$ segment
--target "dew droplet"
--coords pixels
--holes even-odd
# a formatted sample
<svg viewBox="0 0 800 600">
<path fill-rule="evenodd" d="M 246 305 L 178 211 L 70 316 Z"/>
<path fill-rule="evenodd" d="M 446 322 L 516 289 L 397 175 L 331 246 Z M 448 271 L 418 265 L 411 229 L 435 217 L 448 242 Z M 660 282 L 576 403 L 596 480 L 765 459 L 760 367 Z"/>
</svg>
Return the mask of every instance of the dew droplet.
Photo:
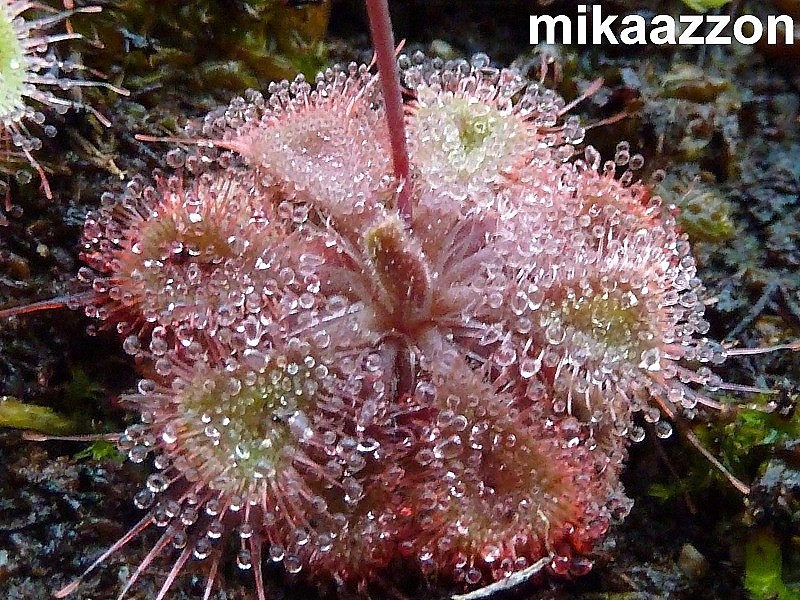
<svg viewBox="0 0 800 600">
<path fill-rule="evenodd" d="M 299 573 L 302 569 L 302 563 L 300 559 L 297 555 L 288 555 L 284 558 L 283 562 L 287 572 L 293 574 Z"/>
<path fill-rule="evenodd" d="M 672 435 L 673 429 L 672 425 L 668 421 L 662 420 L 655 424 L 655 429 L 657 437 L 661 439 L 667 439 Z"/>
</svg>

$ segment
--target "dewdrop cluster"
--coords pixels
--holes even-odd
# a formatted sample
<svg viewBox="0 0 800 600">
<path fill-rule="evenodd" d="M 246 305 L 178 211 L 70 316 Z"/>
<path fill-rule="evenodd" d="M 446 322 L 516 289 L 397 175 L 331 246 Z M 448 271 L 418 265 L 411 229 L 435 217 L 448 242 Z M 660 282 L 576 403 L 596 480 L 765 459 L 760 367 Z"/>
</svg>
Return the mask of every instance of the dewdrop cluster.
<svg viewBox="0 0 800 600">
<path fill-rule="evenodd" d="M 271 561 L 318 584 L 363 592 L 382 583 L 389 565 L 463 590 L 485 585 L 530 568 L 560 576 L 579 576 L 590 570 L 592 548 L 631 508 L 618 480 L 628 444 L 643 437 L 642 420 L 669 436 L 665 416 L 716 403 L 700 389 L 723 385 L 702 363 L 724 360 L 722 348 L 706 339 L 701 286 L 688 245 L 668 213 L 633 176 L 643 160 L 620 143 L 613 161 L 603 163 L 593 148 L 572 160 L 585 132 L 558 95 L 511 69 L 494 69 L 485 56 L 445 63 L 418 55 L 398 58 L 402 82 L 410 99 L 406 113 L 412 180 L 400 183 L 393 174 L 379 78 L 363 66 L 330 69 L 311 82 L 302 77 L 247 94 L 186 128 L 190 150 L 171 150 L 166 157 L 171 171 L 133 178 L 122 195 L 107 194 L 85 224 L 82 278 L 91 289 L 74 300 L 91 317 L 120 334 L 125 349 L 141 363 L 144 377 L 124 402 L 142 416 L 120 436 L 119 446 L 133 462 L 153 461 L 154 471 L 133 501 L 147 515 L 78 579 L 57 593 L 66 597 L 108 556 L 149 528 L 161 535 L 121 592 L 122 598 L 155 559 L 171 555 L 174 561 L 158 597 L 162 599 L 189 560 L 208 563 L 208 598 L 222 562 L 253 570 L 258 598 L 266 597 L 261 565 Z M 411 214 L 396 208 L 401 185 L 411 186 Z"/>
<path fill-rule="evenodd" d="M 72 109 L 88 110 L 106 126 L 110 123 L 92 107 L 74 98 L 64 97 L 61 93 L 80 87 L 107 87 L 122 95 L 128 92 L 103 82 L 84 79 L 81 74 L 85 67 L 74 59 L 60 59 L 55 52 L 55 45 L 62 41 L 82 38 L 80 34 L 59 32 L 54 29 L 76 13 L 95 13 L 102 9 L 97 6 L 52 12 L 45 7 L 24 0 L 0 0 L 0 141 L 3 145 L 2 156 L 8 158 L 20 153 L 39 173 L 45 194 L 51 198 L 51 192 L 43 170 L 32 154 L 42 147 L 41 135 L 54 138 L 57 128 L 47 123 L 46 110 L 52 110 L 61 115 Z M 45 8 L 37 18 L 27 19 L 23 16 L 33 10 Z"/>
<path fill-rule="evenodd" d="M 79 272 L 80 277 L 90 283 L 97 298 L 84 308 L 87 316 L 114 323 L 118 332 L 126 335 L 126 343 L 138 349 L 138 342 L 149 337 L 154 327 L 168 328 L 171 335 L 190 342 L 193 333 L 203 331 L 212 336 L 232 335 L 228 327 L 238 318 L 244 318 L 244 290 L 254 290 L 257 276 L 266 270 L 254 263 L 282 239 L 286 229 L 271 222 L 261 208 L 252 175 L 242 171 L 239 176 L 215 177 L 208 173 L 185 181 L 183 176 L 156 173 L 151 186 L 140 175 L 128 182 L 122 200 L 109 193 L 102 195 L 100 208 L 85 221 L 83 261 L 88 265 Z M 109 240 L 115 240 L 114 247 L 109 246 Z M 108 275 L 98 279 L 97 273 Z"/>
<path fill-rule="evenodd" d="M 263 185 L 280 192 L 283 199 L 300 206 L 309 201 L 309 209 L 323 210 L 343 221 L 354 219 L 352 227 L 356 227 L 393 198 L 397 182 L 393 182 L 387 127 L 382 111 L 376 109 L 380 102 L 380 91 L 377 79 L 364 65 L 351 64 L 348 69 L 329 69 L 312 83 L 300 75 L 291 83 L 286 81 L 270 84 L 266 97 L 259 92 L 249 91 L 247 97 L 234 99 L 228 107 L 212 112 L 200 124 L 187 126 L 187 136 L 206 140 L 233 151 L 236 156 L 224 151 L 219 158 L 225 164 L 244 160 L 259 176 Z M 203 155 L 203 160 L 218 160 L 214 151 Z"/>
<path fill-rule="evenodd" d="M 614 178 L 615 169 L 622 165 L 634 170 L 642 165 L 640 157 L 630 156 L 627 144 L 621 143 L 614 160 L 601 165 L 600 157 L 590 148 L 584 158 L 567 164 L 553 187 L 532 192 L 524 182 L 512 192 L 512 201 L 522 213 L 535 210 L 537 216 L 514 219 L 514 238 L 525 242 L 517 248 L 524 259 L 520 266 L 526 286 L 511 311 L 533 327 L 516 340 L 516 350 L 522 349 L 520 368 L 526 375 L 537 373 L 552 391 L 553 409 L 557 414 L 571 414 L 592 425 L 596 438 L 605 439 L 604 431 L 641 440 L 644 430 L 631 422 L 631 413 L 642 412 L 645 420 L 655 424 L 660 435 L 667 437 L 672 427 L 660 418 L 659 406 L 671 415 L 679 408 L 693 409 L 698 402 L 715 406 L 714 402 L 688 385 L 710 386 L 715 378 L 707 368 L 689 369 L 685 361 L 721 363 L 725 356 L 720 344 L 701 338 L 710 326 L 704 318 L 703 289 L 685 236 L 677 233 L 674 220 L 644 186 L 624 183 Z"/>
<path fill-rule="evenodd" d="M 558 161 L 571 157 L 575 145 L 583 140 L 583 129 L 573 116 L 557 128 L 565 103 L 556 93 L 535 82 L 529 82 L 516 70 L 491 68 L 487 55 L 476 55 L 470 63 L 450 64 L 446 69 L 440 60 L 425 61 L 417 55 L 401 58 L 405 85 L 415 91 L 408 110 L 414 116 L 408 121 L 410 150 L 415 166 L 422 175 L 422 181 L 440 196 L 480 206 L 497 206 L 497 191 L 539 152 L 556 152 Z"/>
</svg>

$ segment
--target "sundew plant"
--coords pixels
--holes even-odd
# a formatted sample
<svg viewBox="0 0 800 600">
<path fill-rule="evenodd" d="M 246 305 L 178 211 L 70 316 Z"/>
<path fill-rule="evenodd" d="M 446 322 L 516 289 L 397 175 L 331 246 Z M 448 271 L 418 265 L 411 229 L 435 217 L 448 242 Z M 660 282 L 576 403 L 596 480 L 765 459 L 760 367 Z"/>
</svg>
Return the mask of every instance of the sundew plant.
<svg viewBox="0 0 800 600">
<path fill-rule="evenodd" d="M 72 108 L 91 112 L 105 126 L 110 125 L 109 121 L 90 105 L 83 103 L 77 96 L 69 97 L 65 93 L 83 87 L 105 87 L 121 94 L 128 94 L 125 90 L 115 87 L 107 82 L 84 78 L 84 66 L 74 59 L 57 57 L 55 47 L 61 42 L 83 38 L 79 33 L 59 31 L 55 29 L 77 13 L 96 13 L 101 10 L 99 6 L 90 6 L 68 10 L 56 10 L 41 4 L 19 0 L 3 0 L 0 4 L 0 128 L 1 159 L 6 160 L 15 153 L 21 153 L 40 175 L 43 192 L 48 198 L 52 197 L 46 174 L 33 153 L 42 147 L 41 137 L 55 137 L 56 127 L 47 121 L 46 111 L 63 114 Z M 33 11 L 38 11 L 39 17 L 28 18 Z"/>
<path fill-rule="evenodd" d="M 478 597 L 518 584 L 553 585 L 588 575 L 634 504 L 622 481 L 632 443 L 671 438 L 675 427 L 731 488 L 752 496 L 753 487 L 691 427 L 693 418 L 735 419 L 744 406 L 760 416 L 791 408 L 761 373 L 746 381 L 727 381 L 718 371 L 728 361 L 798 347 L 790 339 L 748 348 L 715 339 L 697 257 L 676 208 L 638 178 L 646 163 L 627 141 L 614 139 L 608 156 L 587 142 L 591 127 L 573 113 L 602 95 L 600 79 L 587 80 L 570 103 L 545 83 L 548 62 L 563 60 L 550 52 L 540 55 L 541 68 L 499 67 L 483 52 L 466 59 L 446 59 L 396 47 L 386 0 L 366 0 L 375 60 L 367 64 L 352 62 L 244 92 L 169 136 L 137 135 L 159 159 L 156 170 L 132 160 L 124 183 L 102 190 L 83 220 L 76 281 L 65 295 L 0 311 L 12 326 L 30 313 L 59 308 L 78 310 L 127 354 L 139 380 L 118 399 L 131 416 L 121 431 L 96 434 L 149 473 L 129 501 L 139 518 L 102 552 L 83 557 L 83 573 L 58 575 L 50 591 L 58 599 L 90 594 L 111 563 L 143 543 L 147 550 L 117 583 L 116 598 L 131 598 L 155 576 L 152 598 L 170 598 L 188 572 L 203 574 L 197 596 L 208 600 L 234 570 L 248 572 L 249 595 L 260 600 L 272 597 L 276 577 L 341 597 L 400 596 L 429 587 Z M 58 97 L 26 87 L 43 82 L 28 75 L 13 102 L 55 104 Z M 41 120 L 23 109 L 8 131 L 23 136 L 25 119 Z M 57 25 L 73 13 L 59 12 L 47 24 Z M 64 32 L 39 45 L 76 37 Z"/>
</svg>

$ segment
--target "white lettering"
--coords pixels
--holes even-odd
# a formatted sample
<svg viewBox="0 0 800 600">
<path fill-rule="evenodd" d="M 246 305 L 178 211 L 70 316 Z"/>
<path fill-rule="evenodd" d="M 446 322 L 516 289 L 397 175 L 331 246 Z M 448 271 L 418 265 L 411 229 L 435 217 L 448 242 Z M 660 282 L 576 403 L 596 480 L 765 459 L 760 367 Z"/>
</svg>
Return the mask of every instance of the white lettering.
<svg viewBox="0 0 800 600">
<path fill-rule="evenodd" d="M 683 45 L 702 44 L 704 43 L 704 37 L 692 35 L 703 25 L 703 15 L 681 15 L 679 18 L 680 23 L 688 24 L 685 30 L 679 35 L 678 43 Z"/>
<path fill-rule="evenodd" d="M 715 44 L 731 44 L 731 36 L 720 36 L 720 35 L 730 23 L 731 17 L 728 15 L 707 15 L 706 18 L 708 22 L 714 24 L 710 32 L 706 38 L 706 43 Z"/>
<path fill-rule="evenodd" d="M 733 34 L 734 38 L 740 43 L 747 45 L 755 44 L 762 37 L 763 31 L 763 26 L 758 18 L 752 15 L 742 15 L 734 21 Z M 745 23 L 750 23 L 753 29 L 751 36 L 745 36 L 743 29 Z"/>
<path fill-rule="evenodd" d="M 784 43 L 790 45 L 794 43 L 794 23 L 792 17 L 788 15 L 782 15 L 778 16 L 770 15 L 767 21 L 767 43 L 773 45 L 778 43 L 777 40 L 778 25 L 782 23 L 784 32 Z"/>
<path fill-rule="evenodd" d="M 651 25 L 655 25 L 663 23 L 663 27 L 655 27 L 650 33 L 650 39 L 651 43 L 659 45 L 672 44 L 676 44 L 676 25 L 674 20 L 671 16 L 665 15 L 657 15 L 651 20 Z"/>
<path fill-rule="evenodd" d="M 545 37 L 544 42 L 548 44 L 555 44 L 560 43 L 571 44 L 571 26 L 570 19 L 564 15 L 560 15 L 555 17 L 547 15 L 536 16 L 530 15 L 530 44 L 534 45 L 540 43 L 539 33 L 541 24 L 545 24 Z M 556 36 L 556 26 L 561 25 L 562 36 L 558 38 Z"/>
<path fill-rule="evenodd" d="M 733 18 L 728 15 L 679 15 L 675 16 L 660 14 L 645 17 L 641 14 L 619 15 L 604 15 L 602 4 L 576 4 L 577 15 L 530 15 L 530 44 L 576 44 L 644 45 L 650 43 L 656 45 L 697 45 L 701 44 L 728 45 L 734 40 L 744 45 L 752 45 L 763 39 L 766 27 L 766 43 L 791 45 L 795 43 L 794 19 L 788 15 L 769 15 L 764 22 L 754 15 L 742 15 L 734 20 L 732 36 L 729 27 Z"/>
<path fill-rule="evenodd" d="M 647 44 L 646 22 L 643 16 L 637 15 L 628 15 L 623 18 L 621 23 L 626 26 L 620 33 L 620 40 L 626 45 Z"/>
<path fill-rule="evenodd" d="M 601 5 L 595 5 L 592 12 L 593 20 L 593 44 L 599 45 L 603 43 L 603 36 L 611 45 L 616 45 L 619 43 L 611 29 L 611 26 L 618 17 L 617 15 L 611 15 L 605 19 L 602 18 L 602 14 Z"/>
<path fill-rule="evenodd" d="M 578 8 L 577 41 L 578 45 L 583 45 L 587 44 L 587 18 L 586 14 L 588 9 L 587 5 L 579 5 Z"/>
</svg>

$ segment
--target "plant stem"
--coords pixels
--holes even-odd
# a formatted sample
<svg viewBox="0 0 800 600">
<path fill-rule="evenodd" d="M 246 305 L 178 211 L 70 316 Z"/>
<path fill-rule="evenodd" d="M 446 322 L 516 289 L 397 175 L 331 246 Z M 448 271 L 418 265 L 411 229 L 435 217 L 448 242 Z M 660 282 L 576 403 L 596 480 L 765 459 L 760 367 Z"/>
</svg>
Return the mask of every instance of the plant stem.
<svg viewBox="0 0 800 600">
<path fill-rule="evenodd" d="M 390 139 L 394 174 L 400 182 L 401 187 L 398 195 L 397 208 L 408 223 L 412 217 L 411 192 L 409 177 L 409 159 L 406 141 L 403 105 L 395 57 L 395 44 L 387 0 L 366 0 L 371 33 L 383 94 Z"/>
</svg>

